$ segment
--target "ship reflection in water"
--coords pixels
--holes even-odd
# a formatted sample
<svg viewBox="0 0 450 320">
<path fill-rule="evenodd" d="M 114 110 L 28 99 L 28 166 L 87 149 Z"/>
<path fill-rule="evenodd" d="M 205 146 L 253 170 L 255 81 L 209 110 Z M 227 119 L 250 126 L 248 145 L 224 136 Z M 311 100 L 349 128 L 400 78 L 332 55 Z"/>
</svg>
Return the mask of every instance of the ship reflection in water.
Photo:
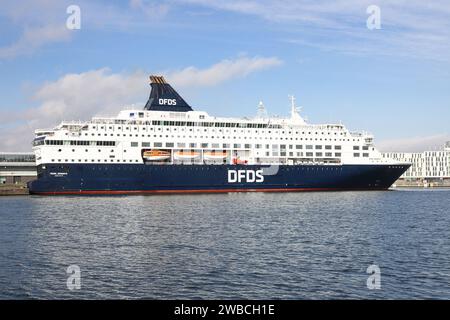
<svg viewBox="0 0 450 320">
<path fill-rule="evenodd" d="M 0 221 L 0 298 L 74 298 L 245 299 L 375 298 L 450 298 L 450 209 L 449 191 L 412 191 L 372 192 L 260 193 L 159 196 L 73 197 L 3 197 Z M 367 290 L 367 266 L 377 264 L 381 271 L 381 290 Z M 78 265 L 81 271 L 81 289 L 71 291 L 66 287 L 69 265 Z"/>
</svg>

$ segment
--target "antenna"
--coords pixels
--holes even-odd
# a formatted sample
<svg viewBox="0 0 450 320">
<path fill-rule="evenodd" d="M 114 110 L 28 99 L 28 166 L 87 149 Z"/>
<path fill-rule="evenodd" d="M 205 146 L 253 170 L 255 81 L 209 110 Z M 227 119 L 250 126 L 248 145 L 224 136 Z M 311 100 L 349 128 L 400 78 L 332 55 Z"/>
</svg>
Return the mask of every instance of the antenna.
<svg viewBox="0 0 450 320">
<path fill-rule="evenodd" d="M 305 120 L 301 117 L 297 109 L 295 102 L 296 98 L 292 95 L 288 95 L 289 100 L 290 98 L 291 104 L 291 121 L 302 124 L 305 124 Z"/>
<path fill-rule="evenodd" d="M 297 107 L 295 102 L 296 100 L 295 96 L 293 95 L 288 95 L 288 97 L 291 102 L 291 116 L 294 117 L 299 116 L 299 111 L 303 108 L 301 107 Z"/>
<path fill-rule="evenodd" d="M 294 115 L 296 112 L 295 100 L 296 100 L 294 95 L 288 95 L 289 100 L 290 98 L 291 104 L 291 116 L 295 116 Z"/>
<path fill-rule="evenodd" d="M 258 105 L 257 114 L 257 118 L 261 118 L 263 119 L 268 117 L 267 114 L 267 112 L 264 105 L 262 101 L 260 101 Z"/>
</svg>

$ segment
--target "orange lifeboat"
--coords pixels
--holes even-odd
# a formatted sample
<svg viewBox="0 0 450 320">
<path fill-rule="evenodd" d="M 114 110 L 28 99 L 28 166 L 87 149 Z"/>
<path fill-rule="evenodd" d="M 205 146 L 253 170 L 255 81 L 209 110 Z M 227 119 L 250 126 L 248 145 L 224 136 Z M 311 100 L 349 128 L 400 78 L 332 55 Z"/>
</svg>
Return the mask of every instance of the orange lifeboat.
<svg viewBox="0 0 450 320">
<path fill-rule="evenodd" d="M 169 159 L 171 155 L 170 151 L 160 150 L 150 150 L 148 151 L 144 151 L 143 156 L 143 157 L 145 160 L 154 161 L 160 161 L 164 160 Z"/>
<path fill-rule="evenodd" d="M 207 160 L 222 160 L 227 157 L 227 152 L 225 151 L 205 151 L 204 154 L 204 159 Z"/>
<path fill-rule="evenodd" d="M 200 153 L 195 151 L 178 151 L 174 153 L 174 158 L 178 160 L 188 160 L 198 158 L 200 155 Z"/>
</svg>

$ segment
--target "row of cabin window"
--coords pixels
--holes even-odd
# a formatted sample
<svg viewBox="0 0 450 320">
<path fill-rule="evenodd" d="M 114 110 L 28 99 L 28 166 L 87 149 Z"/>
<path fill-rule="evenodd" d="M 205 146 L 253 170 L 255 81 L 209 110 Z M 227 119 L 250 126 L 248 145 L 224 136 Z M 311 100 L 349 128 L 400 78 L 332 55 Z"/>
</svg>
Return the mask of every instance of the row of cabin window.
<svg viewBox="0 0 450 320">
<path fill-rule="evenodd" d="M 300 140 L 300 141 L 304 140 L 306 141 L 310 140 L 311 141 L 315 140 L 316 141 L 320 140 L 321 141 L 323 140 L 328 141 L 327 137 L 323 139 L 321 138 L 295 138 L 296 141 Z M 248 137 L 246 136 L 242 138 L 245 139 L 263 139 L 267 140 L 268 139 L 272 140 L 272 137 Z M 351 139 L 336 139 L 335 137 L 334 141 L 347 141 L 351 142 Z M 225 137 L 227 136 L 222 136 L 223 140 L 227 138 L 230 140 L 231 136 Z M 291 138 L 285 138 L 285 140 L 293 140 L 292 136 Z M 353 142 L 358 141 L 360 140 L 358 139 L 353 139 Z M 116 134 L 117 138 L 121 136 L 121 134 Z M 127 136 L 127 134 L 122 134 L 123 138 Z M 139 135 L 135 133 L 134 137 L 139 137 Z M 153 135 L 154 138 L 158 137 L 158 135 Z M 210 138 L 215 139 L 215 136 L 211 136 Z M 112 133 L 108 135 L 111 136 L 115 136 Z M 133 137 L 133 134 L 129 134 L 130 137 Z M 99 132 L 98 136 L 103 136 Z M 104 136 L 108 136 L 107 132 L 106 134 L 105 132 Z M 169 134 L 164 137 L 169 138 Z M 94 132 L 90 135 L 95 136 Z M 145 137 L 144 133 L 140 136 Z M 209 138 L 209 137 L 210 136 L 205 136 L 205 138 Z M 88 136 L 87 132 L 84 136 Z M 151 135 L 147 135 L 147 137 L 151 137 Z M 163 137 L 163 135 L 159 135 L 159 137 Z M 174 134 L 170 137 L 174 138 Z M 329 141 L 333 141 L 330 137 Z M 37 141 L 34 145 L 38 145 Z M 233 139 L 236 139 L 236 136 L 234 136 Z M 183 138 L 188 137 L 184 135 Z M 187 136 L 190 138 L 192 138 L 192 136 Z M 180 135 L 176 137 L 180 138 Z M 195 139 L 198 136 L 194 136 Z M 200 136 L 201 139 L 204 136 Z M 281 141 L 284 138 L 280 138 Z M 68 133 L 65 134 L 68 135 Z"/>
<path fill-rule="evenodd" d="M 322 150 L 323 147 L 326 150 L 331 150 L 333 146 L 329 145 L 321 146 L 323 145 L 316 145 L 315 148 L 317 150 Z M 153 147 L 158 148 L 163 147 L 163 142 L 155 142 Z M 214 143 L 210 145 L 212 149 L 217 149 L 221 148 L 220 144 Z M 167 142 L 164 146 L 168 148 L 173 148 L 176 144 Z M 141 145 L 143 147 L 151 147 L 151 142 L 142 142 Z M 177 143 L 177 148 L 183 148 L 187 147 L 186 143 Z M 197 148 L 197 143 L 189 143 L 188 146 L 190 148 Z M 206 143 L 201 143 L 200 146 L 202 148 L 208 148 L 210 144 Z M 131 142 L 131 147 L 139 147 L 139 142 Z M 255 149 L 262 149 L 263 144 L 255 144 Z M 336 144 L 334 147 L 335 150 L 342 150 L 342 146 Z M 237 149 L 241 148 L 241 144 L 233 144 L 233 148 Z M 244 144 L 244 149 L 249 149 L 253 146 L 250 144 Z M 314 145 L 306 145 L 304 149 L 314 149 Z M 230 144 L 222 144 L 222 148 L 230 148 Z M 295 145 L 295 149 L 303 149 L 303 145 Z M 279 145 L 272 145 L 272 149 L 278 149 Z M 280 149 L 286 149 L 286 145 L 280 145 Z M 294 149 L 294 145 L 288 145 L 290 149 Z M 270 145 L 266 144 L 266 149 L 270 149 Z M 366 149 L 363 150 L 368 150 L 367 146 Z"/>
<path fill-rule="evenodd" d="M 295 157 L 293 156 L 302 157 L 314 157 L 314 152 L 305 152 L 307 153 L 300 152 L 296 152 L 294 155 L 294 152 L 289 152 L 288 155 L 290 157 Z M 329 152 L 324 153 L 320 152 L 315 152 L 315 157 L 324 157 L 331 158 L 333 157 L 333 153 Z M 280 156 L 282 157 L 287 156 L 287 152 L 280 152 L 274 151 L 276 152 L 272 152 L 272 155 L 276 157 Z M 339 152 L 335 153 L 334 152 L 334 157 L 340 157 L 343 155 Z M 266 153 L 267 156 L 269 156 L 269 153 Z"/>
<path fill-rule="evenodd" d="M 360 146 L 353 146 L 353 150 L 356 150 L 354 151 L 359 150 L 360 150 Z M 367 146 L 362 146 L 362 150 L 366 150 L 365 151 L 369 149 L 369 147 Z"/>
<path fill-rule="evenodd" d="M 102 146 L 115 146 L 117 142 L 113 141 L 91 141 L 71 140 L 45 140 L 45 144 L 48 145 L 70 145 L 87 146 L 91 145 Z"/>
<path fill-rule="evenodd" d="M 295 134 L 310 135 L 314 134 L 315 135 L 326 135 L 324 134 L 330 135 L 334 134 L 335 135 L 347 136 L 348 135 L 344 132 L 336 132 L 324 131 L 318 132 L 314 131 L 314 132 L 309 131 L 309 132 L 304 131 L 300 133 L 300 131 L 295 131 Z M 286 131 L 276 131 L 273 133 L 278 134 L 286 135 Z M 134 131 L 138 130 L 138 127 L 133 127 Z M 291 134 L 294 132 L 292 131 L 288 131 L 287 134 Z M 159 131 L 160 131 L 164 128 L 155 128 Z M 265 133 L 271 134 L 272 132 L 273 131 L 268 131 Z M 126 127 L 125 130 L 130 130 L 131 128 Z M 154 128 L 153 128 L 149 128 L 150 131 L 153 131 Z M 248 133 L 252 133 L 252 131 L 248 129 Z M 121 127 L 118 127 L 117 130 L 121 130 Z M 146 128 L 144 126 L 143 131 L 146 131 Z M 166 128 L 166 132 L 167 131 L 171 130 L 168 128 Z M 226 133 L 230 132 L 229 130 L 225 130 Z M 281 127 L 278 127 L 274 129 L 281 129 Z M 189 131 L 193 132 L 193 129 L 189 129 Z M 114 128 L 110 127 L 108 128 L 111 130 Z M 197 129 L 197 132 L 200 132 L 200 129 Z M 204 132 L 207 132 L 207 129 L 204 129 Z M 218 130 L 218 132 L 223 132 L 222 130 Z M 104 129 L 104 127 L 100 127 L 100 129 Z M 233 130 L 233 132 L 237 132 L 237 130 Z M 94 130 L 97 127 L 93 127 Z M 240 130 L 241 133 L 244 130 Z M 255 131 L 256 134 L 259 131 Z M 86 132 L 85 135 L 89 135 Z M 247 128 L 245 127 L 239 127 L 242 128 Z M 176 131 L 177 128 L 173 129 Z M 184 129 L 181 130 L 184 131 Z M 214 129 L 213 132 L 215 132 Z M 254 127 L 249 127 L 252 128 Z"/>
<path fill-rule="evenodd" d="M 86 146 L 90 145 L 105 146 L 115 146 L 117 142 L 113 141 L 88 141 L 70 140 L 66 141 L 60 140 L 46 140 L 45 143 L 49 145 L 61 145 L 65 144 Z M 321 150 L 323 148 L 327 150 L 331 150 L 333 146 L 329 145 L 321 146 L 323 145 L 306 145 L 305 148 L 310 150 L 311 149 Z M 150 142 L 141 142 L 142 147 L 150 147 Z M 161 142 L 155 142 L 153 147 L 161 147 L 163 146 Z M 131 147 L 138 147 L 140 143 L 136 142 L 131 142 Z M 209 143 L 201 143 L 201 148 L 208 148 Z M 174 148 L 174 143 L 166 143 L 166 147 Z M 185 143 L 178 143 L 176 147 L 186 147 Z M 190 143 L 189 147 L 193 148 L 197 147 L 197 143 Z M 338 145 L 334 145 L 335 150 L 341 150 L 342 147 Z M 241 148 L 241 144 L 234 144 L 233 148 Z M 257 149 L 262 148 L 262 144 L 256 144 L 255 146 Z M 219 144 L 212 144 L 212 148 L 219 148 Z M 223 144 L 223 148 L 229 148 L 231 144 Z M 251 144 L 244 144 L 244 148 L 251 148 Z M 352 150 L 359 150 L 361 146 L 354 146 Z M 301 149 L 304 147 L 301 145 L 296 145 L 295 148 L 297 149 Z M 362 150 L 367 150 L 370 148 L 367 146 L 362 146 Z M 286 148 L 286 145 L 280 145 L 280 149 Z M 273 145 L 273 148 L 278 148 L 278 145 Z M 294 145 L 289 145 L 289 148 L 292 149 Z M 265 146 L 268 148 L 268 145 Z"/>
<path fill-rule="evenodd" d="M 76 151 L 78 152 L 79 150 L 72 149 L 72 152 L 76 152 Z M 59 149 L 56 151 L 61 152 L 62 152 L 62 149 Z M 85 149 L 85 152 L 89 152 L 89 150 L 90 149 Z M 122 151 L 125 153 L 128 151 L 125 149 Z M 102 150 L 100 149 L 98 149 L 98 152 L 102 152 Z M 110 152 L 114 152 L 114 149 L 111 149 Z M 93 151 L 91 148 L 90 150 Z"/>
<path fill-rule="evenodd" d="M 353 156 L 355 157 L 359 157 L 362 155 L 359 153 L 353 153 Z M 367 153 L 363 153 L 362 156 L 365 157 L 369 157 L 369 154 Z"/>
<path fill-rule="evenodd" d="M 214 127 L 247 128 L 268 128 L 281 129 L 283 126 L 276 124 L 264 124 L 242 123 L 233 123 L 203 122 L 181 121 L 164 121 L 152 120 L 151 124 L 155 126 L 185 126 L 192 127 L 190 126 L 207 127 Z M 147 121 L 142 124 L 145 125 L 150 125 L 149 121 Z M 125 127 L 125 130 L 129 130 L 131 127 Z M 101 125 L 100 129 L 104 129 L 105 127 Z M 122 129 L 122 127 L 118 127 L 118 131 Z M 91 128 L 95 129 L 98 127 L 94 126 Z M 114 129 L 110 125 L 109 129 Z M 137 127 L 134 127 L 134 130 L 137 130 Z"/>
<path fill-rule="evenodd" d="M 276 124 L 265 124 L 243 123 L 234 123 L 206 122 L 202 122 L 180 121 L 164 121 L 152 120 L 151 124 L 155 126 L 167 126 L 190 127 L 194 126 L 201 127 L 206 127 L 229 128 L 262 128 L 283 129 L 282 125 Z M 313 132 L 309 131 L 308 134 L 319 134 L 318 130 Z M 150 125 L 149 121 L 145 121 L 147 122 L 141 123 L 144 125 Z M 100 129 L 106 129 L 106 126 L 100 126 Z M 127 126 L 124 130 L 129 130 L 132 128 Z M 109 125 L 108 129 L 112 130 L 114 128 Z M 97 126 L 93 126 L 92 129 L 97 129 Z M 122 127 L 117 127 L 118 130 L 122 130 Z M 138 127 L 133 127 L 134 130 L 138 130 Z M 325 134 L 325 131 L 321 131 L 321 134 Z M 346 133 L 340 132 L 341 135 Z M 299 130 L 295 132 L 298 134 Z M 302 134 L 305 134 L 305 130 Z M 333 132 L 336 134 L 338 132 Z M 327 132 L 330 134 L 330 131 Z"/>
<path fill-rule="evenodd" d="M 108 159 L 97 159 L 97 162 L 135 162 L 140 162 L 140 160 L 132 160 Z M 71 158 L 70 162 L 76 162 L 76 160 L 72 159 Z M 64 159 L 64 162 L 69 162 L 69 159 Z M 78 159 L 78 162 L 83 162 L 83 160 L 82 159 Z M 62 160 L 58 158 L 57 162 L 62 162 Z M 56 160 L 55 159 L 51 159 L 51 162 L 55 162 Z M 89 161 L 88 159 L 84 159 L 84 162 L 88 162 Z M 90 161 L 92 162 L 96 162 L 95 158 Z"/>
<path fill-rule="evenodd" d="M 325 155 L 321 152 L 316 152 L 315 155 L 315 157 L 324 157 L 322 156 L 329 157 L 333 157 L 333 154 L 330 152 L 326 152 Z M 273 152 L 273 156 L 278 156 L 279 153 L 280 155 L 281 156 L 286 156 L 286 152 L 282 152 L 278 153 L 279 152 Z M 306 152 L 305 155 L 307 157 L 314 157 L 314 153 L 312 152 Z M 334 156 L 337 157 L 341 157 L 342 155 L 339 151 L 338 153 L 334 153 Z M 303 157 L 303 153 L 301 152 L 297 152 L 297 156 L 299 157 Z M 353 156 L 355 157 L 359 157 L 362 155 L 359 153 L 354 153 Z M 363 152 L 362 157 L 369 157 L 369 155 L 368 153 L 364 153 Z M 294 154 L 293 152 L 289 152 L 289 156 L 294 156 Z"/>
</svg>

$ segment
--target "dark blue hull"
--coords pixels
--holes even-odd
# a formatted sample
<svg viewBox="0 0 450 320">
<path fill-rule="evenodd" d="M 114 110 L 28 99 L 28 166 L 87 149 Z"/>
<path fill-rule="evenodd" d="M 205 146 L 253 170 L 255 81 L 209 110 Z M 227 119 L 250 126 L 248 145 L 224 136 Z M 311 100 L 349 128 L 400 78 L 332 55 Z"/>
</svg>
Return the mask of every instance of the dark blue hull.
<svg viewBox="0 0 450 320">
<path fill-rule="evenodd" d="M 29 189 L 31 194 L 112 194 L 210 192 L 265 191 L 303 191 L 326 190 L 386 190 L 408 169 L 409 165 L 286 165 L 270 168 L 258 165 L 155 165 L 133 164 L 47 164 L 38 166 L 38 179 L 29 183 Z"/>
</svg>

